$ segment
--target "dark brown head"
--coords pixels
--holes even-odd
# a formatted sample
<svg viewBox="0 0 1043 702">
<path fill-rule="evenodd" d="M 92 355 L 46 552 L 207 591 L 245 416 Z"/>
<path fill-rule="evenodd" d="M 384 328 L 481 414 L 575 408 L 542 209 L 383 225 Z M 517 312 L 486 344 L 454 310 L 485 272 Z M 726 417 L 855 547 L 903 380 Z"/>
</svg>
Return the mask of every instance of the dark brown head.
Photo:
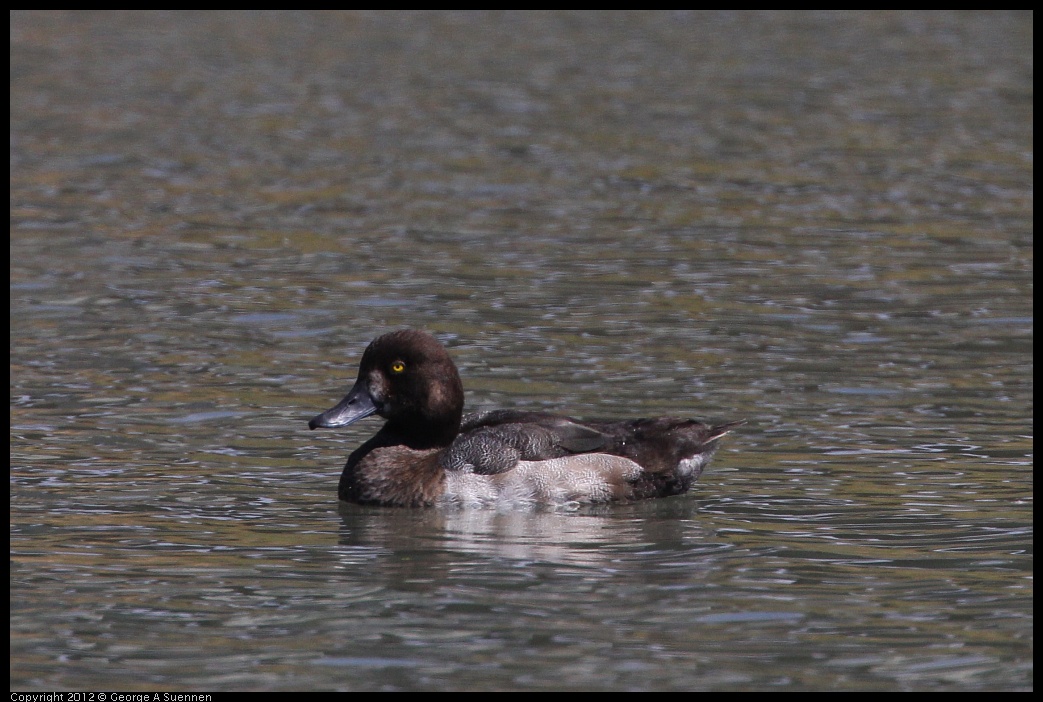
<svg viewBox="0 0 1043 702">
<path fill-rule="evenodd" d="M 417 330 L 401 330 L 382 335 L 372 342 L 363 354 L 356 383 L 339 404 L 309 421 L 310 429 L 321 427 L 333 428 L 344 426 L 375 413 L 388 420 L 384 428 L 402 437 L 407 443 L 418 446 L 448 445 L 459 431 L 464 399 L 462 384 L 455 365 L 444 347 L 430 334 Z"/>
</svg>

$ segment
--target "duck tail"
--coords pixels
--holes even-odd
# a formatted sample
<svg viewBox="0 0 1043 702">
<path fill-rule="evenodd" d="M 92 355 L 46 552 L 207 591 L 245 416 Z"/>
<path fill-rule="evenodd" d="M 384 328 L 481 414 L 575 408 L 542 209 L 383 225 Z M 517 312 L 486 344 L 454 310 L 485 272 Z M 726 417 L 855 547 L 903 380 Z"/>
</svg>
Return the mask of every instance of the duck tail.
<svg viewBox="0 0 1043 702">
<path fill-rule="evenodd" d="M 746 424 L 748 420 L 740 419 L 711 427 L 711 432 L 705 441 L 709 442 L 718 439 L 729 433 L 736 427 Z"/>
</svg>

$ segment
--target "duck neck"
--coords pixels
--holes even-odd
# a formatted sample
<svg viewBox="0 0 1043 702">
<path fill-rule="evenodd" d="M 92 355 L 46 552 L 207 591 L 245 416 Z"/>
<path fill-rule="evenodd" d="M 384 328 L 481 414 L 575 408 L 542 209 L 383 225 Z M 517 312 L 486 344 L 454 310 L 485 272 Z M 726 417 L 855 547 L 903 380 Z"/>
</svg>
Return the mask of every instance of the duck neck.
<svg viewBox="0 0 1043 702">
<path fill-rule="evenodd" d="M 420 450 L 434 448 L 443 448 L 449 446 L 459 433 L 462 412 L 452 417 L 418 417 L 389 419 L 383 430 L 394 434 L 400 438 L 402 442 L 411 448 Z"/>
</svg>

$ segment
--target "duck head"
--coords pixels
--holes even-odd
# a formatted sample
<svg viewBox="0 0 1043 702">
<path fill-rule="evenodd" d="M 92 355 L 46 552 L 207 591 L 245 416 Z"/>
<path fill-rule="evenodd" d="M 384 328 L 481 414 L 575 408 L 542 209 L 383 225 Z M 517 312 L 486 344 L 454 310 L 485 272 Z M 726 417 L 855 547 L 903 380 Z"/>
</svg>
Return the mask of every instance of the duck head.
<svg viewBox="0 0 1043 702">
<path fill-rule="evenodd" d="M 386 419 L 385 430 L 394 432 L 415 443 L 448 445 L 459 432 L 464 400 L 462 384 L 457 368 L 443 346 L 433 336 L 418 330 L 401 330 L 382 335 L 373 341 L 364 352 L 355 384 L 339 404 L 309 420 L 309 429 L 343 427 L 375 413 Z"/>
</svg>

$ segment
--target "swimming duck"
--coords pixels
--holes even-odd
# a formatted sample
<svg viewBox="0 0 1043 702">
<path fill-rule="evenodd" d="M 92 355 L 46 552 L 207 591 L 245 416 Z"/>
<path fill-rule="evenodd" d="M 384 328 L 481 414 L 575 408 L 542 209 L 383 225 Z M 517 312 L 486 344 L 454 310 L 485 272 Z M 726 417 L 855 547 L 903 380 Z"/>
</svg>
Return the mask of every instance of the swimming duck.
<svg viewBox="0 0 1043 702">
<path fill-rule="evenodd" d="M 363 354 L 356 383 L 340 403 L 310 420 L 309 429 L 343 427 L 375 413 L 387 420 L 379 432 L 351 454 L 340 478 L 338 493 L 342 501 L 416 508 L 437 505 L 572 505 L 630 501 L 685 493 L 705 468 L 722 437 L 742 420 L 713 426 L 689 419 L 666 417 L 613 422 L 588 422 L 542 412 L 499 410 L 463 414 L 464 394 L 458 370 L 443 345 L 427 332 L 408 329 L 387 333 L 372 341 Z"/>
</svg>

